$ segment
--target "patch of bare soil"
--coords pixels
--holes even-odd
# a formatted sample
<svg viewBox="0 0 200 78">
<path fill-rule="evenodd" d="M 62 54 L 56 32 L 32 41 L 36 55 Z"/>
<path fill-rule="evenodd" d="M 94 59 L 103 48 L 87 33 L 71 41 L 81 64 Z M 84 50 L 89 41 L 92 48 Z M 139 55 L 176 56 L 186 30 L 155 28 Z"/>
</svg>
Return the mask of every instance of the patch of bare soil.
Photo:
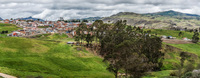
<svg viewBox="0 0 200 78">
<path fill-rule="evenodd" d="M 0 73 L 0 77 L 7 78 L 18 78 L 10 75 L 9 75 L 2 73 Z"/>
<path fill-rule="evenodd" d="M 163 39 L 162 38 L 163 42 L 173 44 L 193 44 L 192 41 L 183 40 L 173 39 Z"/>
</svg>

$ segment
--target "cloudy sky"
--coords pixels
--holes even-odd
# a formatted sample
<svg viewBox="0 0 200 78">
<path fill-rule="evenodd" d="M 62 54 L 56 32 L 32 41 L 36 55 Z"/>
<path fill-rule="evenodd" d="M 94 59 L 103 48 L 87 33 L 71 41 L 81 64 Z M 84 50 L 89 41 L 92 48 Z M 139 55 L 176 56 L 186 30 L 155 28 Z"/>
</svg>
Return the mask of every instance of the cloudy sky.
<svg viewBox="0 0 200 78">
<path fill-rule="evenodd" d="M 199 14 L 200 16 L 200 0 L 0 0 L 0 17 L 5 18 L 3 19 L 12 18 L 16 18 L 33 16 L 34 17 L 49 20 L 56 20 L 60 17 L 64 17 L 64 19 L 82 18 L 99 16 L 103 17 L 118 13 L 119 12 L 128 12 L 145 13 L 149 13 L 162 11 L 173 10 L 186 13 Z"/>
</svg>

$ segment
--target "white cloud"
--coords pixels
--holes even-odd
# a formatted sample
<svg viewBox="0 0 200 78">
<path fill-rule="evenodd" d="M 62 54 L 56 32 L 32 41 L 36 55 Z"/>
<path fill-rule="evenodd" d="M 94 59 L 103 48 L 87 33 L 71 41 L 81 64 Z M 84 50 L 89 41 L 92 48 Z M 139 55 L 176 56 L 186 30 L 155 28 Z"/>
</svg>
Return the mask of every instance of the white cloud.
<svg viewBox="0 0 200 78">
<path fill-rule="evenodd" d="M 44 19 L 51 20 L 56 20 L 60 17 L 64 17 L 66 19 L 78 18 L 82 18 L 96 16 L 103 16 L 103 17 L 118 13 L 119 12 L 126 12 L 147 13 L 170 10 L 174 10 L 187 13 L 198 14 L 200 15 L 200 10 L 199 12 L 200 6 L 200 1 L 198 0 L 0 0 L 0 8 L 1 12 L 0 13 L 0 17 L 5 18 L 12 18 L 27 17 L 31 16 Z"/>
</svg>

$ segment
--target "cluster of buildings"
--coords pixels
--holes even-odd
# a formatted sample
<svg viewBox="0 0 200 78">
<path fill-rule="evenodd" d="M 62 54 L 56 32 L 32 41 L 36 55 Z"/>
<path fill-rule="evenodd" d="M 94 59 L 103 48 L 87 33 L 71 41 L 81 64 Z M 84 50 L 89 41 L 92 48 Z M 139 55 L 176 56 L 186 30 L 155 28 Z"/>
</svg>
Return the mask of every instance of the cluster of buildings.
<svg viewBox="0 0 200 78">
<path fill-rule="evenodd" d="M 59 33 L 66 34 L 68 33 L 74 36 L 76 34 L 75 29 L 75 28 L 79 26 L 81 22 L 72 22 L 56 21 L 44 21 L 34 20 L 36 21 L 30 20 L 20 20 L 18 19 L 14 20 L 10 20 L 7 19 L 0 21 L 0 23 L 14 24 L 23 29 L 14 31 L 10 34 L 7 35 L 10 36 L 24 36 L 37 35 L 41 34 L 54 33 Z M 86 23 L 88 26 L 93 24 L 91 23 Z"/>
</svg>

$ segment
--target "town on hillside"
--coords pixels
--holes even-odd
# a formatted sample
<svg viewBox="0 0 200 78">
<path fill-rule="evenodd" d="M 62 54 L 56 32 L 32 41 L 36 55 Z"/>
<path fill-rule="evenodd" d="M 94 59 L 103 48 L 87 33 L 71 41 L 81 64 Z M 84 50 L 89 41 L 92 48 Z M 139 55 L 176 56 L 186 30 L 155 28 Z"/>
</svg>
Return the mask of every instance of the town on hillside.
<svg viewBox="0 0 200 78">
<path fill-rule="evenodd" d="M 75 30 L 81 23 L 82 22 L 86 23 L 87 26 L 91 26 L 94 22 L 94 20 L 92 21 L 76 19 L 70 20 L 64 20 L 63 17 L 60 17 L 60 19 L 56 21 L 45 21 L 40 19 L 29 17 L 26 19 L 19 18 L 17 19 L 8 19 L 0 20 L 0 23 L 11 24 L 13 24 L 21 28 L 20 30 L 12 31 L 12 33 L 7 34 L 7 36 L 16 37 L 30 37 L 38 35 L 47 34 L 55 34 L 53 33 L 65 34 L 69 36 L 70 37 L 74 37 L 76 34 L 76 30 Z M 172 25 L 169 30 L 183 31 L 196 32 L 194 31 L 200 32 L 199 29 L 189 29 L 181 27 L 175 26 L 177 25 Z M 164 41 L 171 42 L 171 40 L 169 41 L 166 40 L 169 39 L 175 39 L 177 38 L 170 35 L 162 35 L 160 36 Z M 155 29 L 153 28 L 149 28 L 144 25 L 146 24 L 139 26 L 138 27 L 138 28 L 143 29 Z M 183 40 L 188 41 L 191 41 L 191 39 L 185 37 L 181 39 Z M 87 32 L 83 32 L 86 34 L 87 34 Z M 183 33 L 179 33 L 180 35 Z M 95 27 L 94 28 L 95 30 Z"/>
<path fill-rule="evenodd" d="M 43 34 L 55 34 L 53 33 L 65 34 L 74 36 L 76 33 L 75 28 L 79 26 L 81 22 L 85 22 L 87 26 L 93 25 L 91 24 L 94 22 L 90 22 L 83 20 L 85 21 L 79 21 L 81 20 L 76 21 L 72 20 L 73 21 L 64 21 L 63 17 L 59 18 L 63 20 L 53 21 L 45 21 L 29 19 L 21 20 L 23 19 L 7 19 L 0 21 L 0 23 L 11 24 L 13 24 L 23 29 L 19 30 L 17 30 L 12 32 L 12 33 L 7 35 L 7 36 L 22 37 L 26 37 L 38 35 Z"/>
</svg>

